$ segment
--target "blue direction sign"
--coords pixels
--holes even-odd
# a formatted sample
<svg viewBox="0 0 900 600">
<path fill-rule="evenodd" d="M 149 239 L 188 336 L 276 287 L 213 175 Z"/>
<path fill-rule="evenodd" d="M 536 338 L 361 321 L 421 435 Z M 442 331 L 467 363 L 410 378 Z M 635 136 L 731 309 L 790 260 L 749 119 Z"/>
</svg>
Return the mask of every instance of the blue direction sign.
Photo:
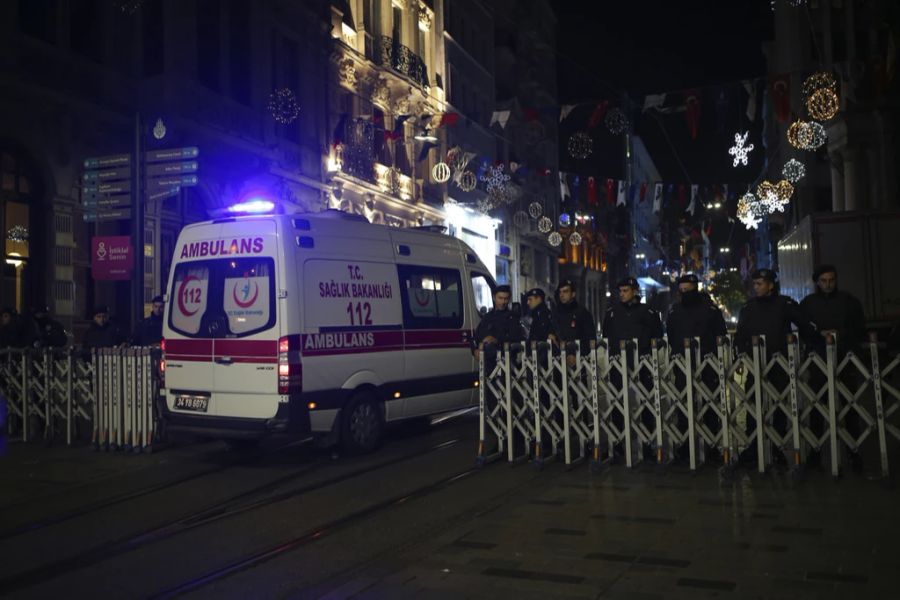
<svg viewBox="0 0 900 600">
<path fill-rule="evenodd" d="M 121 209 L 99 210 L 95 212 L 87 213 L 83 214 L 84 221 L 89 222 L 116 220 L 127 220 L 131 218 L 131 211 L 129 207 Z"/>
<path fill-rule="evenodd" d="M 131 154 L 119 154 L 100 157 L 93 157 L 85 159 L 84 164 L 84 169 L 100 169 L 130 165 L 131 158 Z"/>
<path fill-rule="evenodd" d="M 147 176 L 172 175 L 190 173 L 195 173 L 198 169 L 199 163 L 196 161 L 188 161 L 184 162 L 178 162 L 151 164 L 147 166 L 146 170 Z"/>
<path fill-rule="evenodd" d="M 84 195 L 111 194 L 129 193 L 131 190 L 131 183 L 128 179 L 123 181 L 109 182 L 99 182 L 84 186 L 83 191 Z"/>
<path fill-rule="evenodd" d="M 147 194 L 147 200 L 158 200 L 166 198 L 177 195 L 180 190 L 180 186 L 175 186 L 177 187 L 163 188 L 159 191 L 150 193 Z"/>
<path fill-rule="evenodd" d="M 151 193 L 162 190 L 167 188 L 178 187 L 196 186 L 199 180 L 196 175 L 183 175 L 179 176 L 169 176 L 152 178 L 147 180 L 147 190 Z"/>
<path fill-rule="evenodd" d="M 120 195 L 118 196 L 97 196 L 85 197 L 82 204 L 85 208 L 94 209 L 108 207 L 126 207 L 131 205 L 131 195 Z"/>
<path fill-rule="evenodd" d="M 181 147 L 183 148 L 165 149 L 145 152 L 145 158 L 146 162 L 151 163 L 171 161 L 190 159 L 197 158 L 200 150 L 196 147 Z"/>
<path fill-rule="evenodd" d="M 86 171 L 83 176 L 84 181 L 90 183 L 121 180 L 129 179 L 131 176 L 131 168 L 116 168 L 118 169 L 106 170 L 100 170 Z"/>
</svg>

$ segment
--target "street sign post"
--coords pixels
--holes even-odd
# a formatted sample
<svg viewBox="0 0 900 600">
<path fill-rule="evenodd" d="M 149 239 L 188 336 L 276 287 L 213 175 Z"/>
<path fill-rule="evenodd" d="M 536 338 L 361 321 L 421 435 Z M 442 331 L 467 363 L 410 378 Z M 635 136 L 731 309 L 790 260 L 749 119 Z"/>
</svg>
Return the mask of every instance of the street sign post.
<svg viewBox="0 0 900 600">
<path fill-rule="evenodd" d="M 130 193 L 131 189 L 131 182 L 127 180 L 123 181 L 111 182 L 105 182 L 86 185 L 82 188 L 85 195 L 112 194 Z"/>
<path fill-rule="evenodd" d="M 84 164 L 84 169 L 97 169 L 124 166 L 130 165 L 131 159 L 131 154 L 119 154 L 117 155 L 113 155 L 98 157 L 93 157 L 85 159 Z"/>
<path fill-rule="evenodd" d="M 156 192 L 147 192 L 147 200 L 158 200 L 163 199 L 174 196 L 178 194 L 181 188 L 178 186 L 174 187 L 166 188 Z"/>
<path fill-rule="evenodd" d="M 131 208 L 115 208 L 117 209 L 101 210 L 97 210 L 96 212 L 84 213 L 84 219 L 87 222 L 96 222 L 118 220 L 131 220 Z"/>
<path fill-rule="evenodd" d="M 144 156 L 147 163 L 153 163 L 197 158 L 200 150 L 196 147 L 181 147 L 183 148 L 165 149 L 157 150 L 146 152 Z"/>
<path fill-rule="evenodd" d="M 119 180 L 128 180 L 131 176 L 131 171 L 130 167 L 124 167 L 110 170 L 96 170 L 86 171 L 83 176 L 84 182 L 94 184 L 98 182 L 114 181 Z"/>
<path fill-rule="evenodd" d="M 131 205 L 132 198 L 131 195 L 117 195 L 113 196 L 94 196 L 84 197 L 83 202 L 83 206 L 88 209 L 92 209 L 110 207 L 127 207 Z"/>
<path fill-rule="evenodd" d="M 199 180 L 196 175 L 177 175 L 175 176 L 167 176 L 151 178 L 147 180 L 147 190 L 151 193 L 159 191 L 167 188 L 196 186 Z"/>
<path fill-rule="evenodd" d="M 190 173 L 195 173 L 198 169 L 199 165 L 197 161 L 189 161 L 185 162 L 159 163 L 147 165 L 146 174 L 149 176 L 162 176 L 183 174 Z"/>
</svg>

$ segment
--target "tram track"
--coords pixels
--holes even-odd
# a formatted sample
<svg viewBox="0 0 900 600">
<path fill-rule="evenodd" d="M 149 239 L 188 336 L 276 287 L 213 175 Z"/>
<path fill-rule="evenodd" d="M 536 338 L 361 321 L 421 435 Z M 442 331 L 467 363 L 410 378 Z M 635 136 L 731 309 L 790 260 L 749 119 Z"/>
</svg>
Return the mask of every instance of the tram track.
<svg viewBox="0 0 900 600">
<path fill-rule="evenodd" d="M 0 531 L 0 542 L 25 534 L 34 532 L 100 511 L 122 503 L 137 499 L 183 484 L 228 471 L 230 469 L 243 467 L 277 454 L 283 450 L 308 443 L 312 438 L 305 438 L 301 440 L 294 440 L 259 453 L 243 457 L 227 464 L 214 467 L 141 488 L 117 494 L 53 516 L 10 528 L 4 531 Z"/>
<path fill-rule="evenodd" d="M 67 573 L 95 565 L 138 549 L 212 523 L 217 522 L 336 485 L 359 476 L 400 464 L 454 446 L 463 440 L 456 438 L 435 444 L 423 450 L 417 449 L 394 458 L 371 464 L 366 464 L 336 476 L 254 500 L 253 497 L 266 493 L 331 463 L 315 463 L 302 471 L 294 472 L 221 501 L 212 504 L 161 525 L 109 542 L 102 543 L 71 556 L 11 575 L 0 578 L 0 589 L 6 593 L 24 589 L 56 578 Z"/>
</svg>

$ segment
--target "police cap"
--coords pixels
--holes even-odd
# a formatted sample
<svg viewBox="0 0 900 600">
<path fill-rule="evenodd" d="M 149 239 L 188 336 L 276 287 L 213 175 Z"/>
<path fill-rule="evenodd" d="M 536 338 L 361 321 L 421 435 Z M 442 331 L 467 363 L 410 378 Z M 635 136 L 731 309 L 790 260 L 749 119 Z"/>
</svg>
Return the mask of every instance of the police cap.
<svg viewBox="0 0 900 600">
<path fill-rule="evenodd" d="M 773 283 L 776 283 L 778 279 L 777 273 L 771 269 L 763 268 L 754 270 L 751 275 L 751 279 L 764 279 L 769 281 Z"/>
<path fill-rule="evenodd" d="M 637 279 L 633 277 L 626 277 L 618 281 L 617 286 L 618 288 L 625 287 L 630 287 L 634 289 L 640 289 L 640 285 L 638 283 Z"/>
<path fill-rule="evenodd" d="M 545 296 L 545 292 L 541 288 L 537 287 L 529 290 L 525 293 L 526 298 L 528 297 L 535 296 L 539 297 L 544 300 Z"/>
<path fill-rule="evenodd" d="M 693 284 L 699 284 L 699 279 L 696 274 L 691 273 L 686 274 L 678 278 L 678 284 L 688 283 Z"/>
<path fill-rule="evenodd" d="M 50 308 L 46 305 L 40 305 L 40 304 L 32 307 L 31 311 L 34 315 L 50 313 Z"/>
<path fill-rule="evenodd" d="M 569 287 L 573 292 L 576 291 L 576 286 L 574 281 L 570 279 L 564 279 L 559 282 L 556 291 L 558 292 L 564 287 Z"/>
<path fill-rule="evenodd" d="M 109 314 L 109 307 L 106 305 L 98 305 L 94 307 L 94 308 L 91 314 L 92 317 L 101 314 Z"/>
<path fill-rule="evenodd" d="M 498 285 L 495 290 L 494 294 L 501 293 L 506 293 L 510 294 L 512 293 L 511 288 L 509 285 Z"/>
<path fill-rule="evenodd" d="M 164 299 L 162 295 L 156 295 L 151 299 L 151 303 L 164 303 Z"/>
<path fill-rule="evenodd" d="M 816 267 L 813 272 L 813 282 L 817 282 L 820 276 L 826 273 L 832 273 L 837 274 L 837 270 L 835 266 L 830 264 L 823 264 Z"/>
</svg>

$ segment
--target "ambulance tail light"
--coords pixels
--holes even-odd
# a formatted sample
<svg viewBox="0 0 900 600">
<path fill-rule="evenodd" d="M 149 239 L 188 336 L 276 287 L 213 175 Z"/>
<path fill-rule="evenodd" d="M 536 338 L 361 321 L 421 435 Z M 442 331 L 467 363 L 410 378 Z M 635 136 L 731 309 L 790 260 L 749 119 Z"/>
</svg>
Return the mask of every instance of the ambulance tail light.
<svg viewBox="0 0 900 600">
<path fill-rule="evenodd" d="M 166 360 L 165 356 L 166 340 L 162 339 L 160 342 L 160 357 L 159 361 L 158 372 L 159 384 L 160 388 L 165 388 L 165 380 Z"/>
<path fill-rule="evenodd" d="M 278 346 L 278 393 L 283 395 L 292 394 L 298 394 L 302 392 L 302 366 L 300 361 L 299 342 L 299 336 L 287 336 L 279 339 Z"/>
</svg>

